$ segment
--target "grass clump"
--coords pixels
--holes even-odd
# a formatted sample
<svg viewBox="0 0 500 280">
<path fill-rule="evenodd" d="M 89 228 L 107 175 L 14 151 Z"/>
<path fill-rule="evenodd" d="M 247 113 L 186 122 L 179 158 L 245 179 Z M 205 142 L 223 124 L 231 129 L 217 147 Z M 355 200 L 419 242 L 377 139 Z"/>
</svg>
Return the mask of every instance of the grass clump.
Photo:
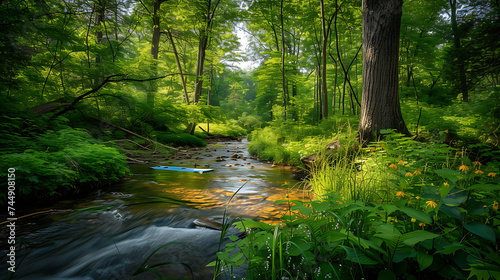
<svg viewBox="0 0 500 280">
<path fill-rule="evenodd" d="M 340 140 L 343 146 L 349 145 L 350 139 L 354 139 L 354 133 L 349 124 L 349 120 L 331 119 L 333 120 L 326 120 L 318 126 L 306 125 L 297 126 L 294 122 L 275 123 L 262 129 L 254 130 L 249 136 L 250 143 L 249 146 L 249 154 L 258 156 L 262 160 L 273 161 L 280 164 L 297 165 L 301 165 L 301 158 L 310 155 L 323 153 L 327 145 L 335 140 Z"/>
</svg>

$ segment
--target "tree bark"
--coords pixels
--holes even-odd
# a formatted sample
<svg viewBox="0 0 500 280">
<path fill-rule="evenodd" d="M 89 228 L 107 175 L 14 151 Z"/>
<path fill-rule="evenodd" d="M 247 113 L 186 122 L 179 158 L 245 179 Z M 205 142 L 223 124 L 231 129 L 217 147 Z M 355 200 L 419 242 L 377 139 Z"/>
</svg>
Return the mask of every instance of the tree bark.
<svg viewBox="0 0 500 280">
<path fill-rule="evenodd" d="M 282 49 L 281 63 L 282 81 L 283 96 L 284 108 L 284 115 L 285 121 L 287 118 L 287 85 L 286 81 L 285 64 L 285 50 L 284 23 L 284 19 L 283 10 L 284 0 L 281 0 L 280 13 L 281 29 Z"/>
<path fill-rule="evenodd" d="M 322 31 L 322 117 L 326 119 L 328 116 L 328 101 L 327 80 L 326 72 L 327 60 L 327 45 L 328 35 L 326 29 L 324 5 L 324 1 L 320 0 L 321 19 Z"/>
<path fill-rule="evenodd" d="M 462 98 L 463 102 L 469 102 L 468 94 L 468 90 L 466 74 L 465 67 L 463 60 L 461 56 L 462 51 L 461 50 L 461 36 L 458 28 L 456 11 L 457 9 L 457 0 L 450 0 L 451 15 L 451 19 L 453 36 L 454 48 L 456 52 L 456 60 L 458 64 L 460 89 L 462 94 Z"/>
<path fill-rule="evenodd" d="M 190 104 L 188 92 L 187 91 L 186 82 L 183 75 L 182 68 L 177 51 L 170 29 L 167 29 L 167 34 L 171 43 L 174 54 L 176 61 L 177 66 L 179 71 L 182 84 L 186 102 L 186 104 Z"/>
<path fill-rule="evenodd" d="M 358 129 L 361 142 L 368 142 L 376 139 L 381 129 L 393 129 L 406 135 L 410 135 L 402 116 L 399 100 L 398 77 L 399 40 L 402 11 L 402 0 L 363 0 L 362 5 L 363 27 L 363 89 L 360 121 Z"/>
<path fill-rule="evenodd" d="M 200 29 L 199 41 L 197 62 L 196 71 L 195 88 L 193 104 L 197 104 L 200 98 L 203 85 L 203 76 L 204 64 L 206 56 L 206 52 L 211 34 L 214 21 L 214 17 L 218 6 L 220 2 L 220 0 L 212 2 L 212 0 L 207 0 L 207 5 L 205 21 L 205 25 L 201 31 Z"/>
</svg>

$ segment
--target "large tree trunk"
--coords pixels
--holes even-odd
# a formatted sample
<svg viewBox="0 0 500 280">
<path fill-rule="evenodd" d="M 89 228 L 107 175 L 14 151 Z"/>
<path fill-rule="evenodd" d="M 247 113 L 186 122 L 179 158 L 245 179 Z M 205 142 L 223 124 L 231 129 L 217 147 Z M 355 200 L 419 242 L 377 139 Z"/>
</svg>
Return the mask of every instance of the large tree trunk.
<svg viewBox="0 0 500 280">
<path fill-rule="evenodd" d="M 361 142 L 368 142 L 374 140 L 382 129 L 395 129 L 403 134 L 410 135 L 403 119 L 399 103 L 398 80 L 399 37 L 402 12 L 402 0 L 363 0 L 362 6 L 363 24 L 363 87 L 360 122 L 358 130 Z"/>
<path fill-rule="evenodd" d="M 161 35 L 160 22 L 160 16 L 159 14 L 160 6 L 163 1 L 161 0 L 155 0 L 153 3 L 153 34 L 151 52 L 152 57 L 155 61 L 152 66 L 152 69 L 155 76 L 157 75 L 157 65 L 156 60 L 158 60 L 159 53 L 160 33 Z M 154 106 L 155 95 L 158 88 L 157 81 L 151 81 L 149 86 L 150 86 L 149 90 L 147 93 L 147 103 L 152 109 Z"/>
</svg>

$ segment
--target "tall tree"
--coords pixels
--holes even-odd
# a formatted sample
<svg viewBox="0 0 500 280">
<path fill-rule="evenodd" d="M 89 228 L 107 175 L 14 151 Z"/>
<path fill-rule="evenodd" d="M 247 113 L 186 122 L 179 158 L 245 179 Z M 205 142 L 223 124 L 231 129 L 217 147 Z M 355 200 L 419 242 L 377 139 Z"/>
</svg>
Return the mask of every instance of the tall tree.
<svg viewBox="0 0 500 280">
<path fill-rule="evenodd" d="M 152 15 L 153 27 L 153 32 L 151 50 L 151 54 L 153 58 L 154 62 L 152 66 L 154 75 L 158 74 L 157 60 L 159 55 L 160 37 L 161 33 L 160 20 L 160 8 L 162 3 L 169 0 L 153 0 L 153 11 Z M 154 107 L 154 101 L 157 90 L 158 90 L 157 81 L 150 81 L 150 88 L 147 94 L 147 102 L 149 106 Z"/>
<path fill-rule="evenodd" d="M 403 120 L 399 101 L 398 80 L 399 41 L 402 10 L 402 0 L 363 0 L 362 5 L 363 27 L 363 84 L 361 114 L 358 130 L 361 142 L 368 142 L 374 139 L 382 129 L 394 129 L 409 136 L 409 132 Z"/>
<path fill-rule="evenodd" d="M 326 27 L 326 23 L 324 7 L 324 1 L 320 0 L 321 17 L 322 37 L 322 80 L 321 86 L 322 90 L 322 117 L 327 119 L 328 115 L 328 100 L 327 79 L 326 71 L 327 63 L 327 55 L 328 35 Z"/>
<path fill-rule="evenodd" d="M 210 0 L 202 1 L 200 2 L 202 14 L 202 18 L 201 20 L 202 24 L 198 32 L 198 54 L 196 68 L 195 90 L 193 103 L 197 104 L 200 98 L 203 85 L 203 75 L 204 67 L 206 56 L 206 52 L 212 35 L 212 31 L 214 23 L 214 18 L 216 14 L 217 9 L 221 1 L 219 0 L 214 1 Z"/>
<path fill-rule="evenodd" d="M 284 117 L 286 121 L 287 113 L 287 104 L 288 100 L 287 95 L 287 86 L 285 68 L 285 55 L 286 51 L 285 44 L 285 38 L 284 19 L 284 15 L 283 10 L 284 0 L 281 0 L 280 7 L 280 19 L 282 46 L 281 62 L 282 82 L 283 97 L 284 111 Z"/>
<path fill-rule="evenodd" d="M 457 0 L 449 0 L 451 12 L 451 19 L 453 38 L 453 43 L 454 53 L 459 54 L 455 59 L 455 61 L 458 67 L 460 88 L 463 98 L 463 102 L 468 102 L 468 90 L 466 73 L 465 68 L 465 63 L 463 62 L 463 58 L 460 54 L 462 53 L 461 40 L 461 33 L 458 27 L 457 20 L 457 6 L 458 8 Z"/>
</svg>

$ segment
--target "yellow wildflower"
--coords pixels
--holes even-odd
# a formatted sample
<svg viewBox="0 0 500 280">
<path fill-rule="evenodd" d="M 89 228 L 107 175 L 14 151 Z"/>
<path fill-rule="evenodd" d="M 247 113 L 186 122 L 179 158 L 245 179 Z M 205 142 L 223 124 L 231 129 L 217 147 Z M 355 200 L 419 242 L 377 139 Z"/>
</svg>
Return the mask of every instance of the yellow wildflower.
<svg viewBox="0 0 500 280">
<path fill-rule="evenodd" d="M 417 200 L 421 198 L 418 196 L 415 197 Z"/>
<path fill-rule="evenodd" d="M 473 162 L 474 166 L 478 165 L 479 166 L 483 165 L 478 161 L 475 161 Z"/>
<path fill-rule="evenodd" d="M 447 187 L 450 186 L 447 182 L 444 182 L 443 185 Z"/>
<path fill-rule="evenodd" d="M 487 175 L 490 177 L 495 177 L 496 175 L 496 173 L 495 172 L 491 172 Z"/>
<path fill-rule="evenodd" d="M 494 210 L 498 210 L 499 206 L 499 203 L 496 201 L 495 200 L 492 207 Z"/>
<path fill-rule="evenodd" d="M 405 197 L 406 195 L 404 192 L 400 191 L 396 193 L 396 197 L 397 196 Z"/>
<path fill-rule="evenodd" d="M 449 132 L 448 129 L 444 131 L 444 133 L 448 133 Z"/>
<path fill-rule="evenodd" d="M 404 161 L 402 160 L 401 159 L 398 163 L 398 165 L 404 165 Z"/>
<path fill-rule="evenodd" d="M 411 177 L 414 175 L 410 172 L 407 172 L 405 175 L 405 177 Z"/>
<path fill-rule="evenodd" d="M 395 169 L 399 168 L 394 164 L 391 164 L 389 167 L 390 168 Z"/>
<path fill-rule="evenodd" d="M 473 173 L 478 174 L 484 174 L 484 172 L 480 170 L 477 170 Z"/>
<path fill-rule="evenodd" d="M 436 208 L 437 205 L 438 204 L 433 201 L 427 201 L 426 204 L 431 207 L 434 208 Z"/>
<path fill-rule="evenodd" d="M 417 169 L 414 173 L 415 177 L 417 175 L 423 174 L 418 170 Z"/>
<path fill-rule="evenodd" d="M 411 218 L 411 222 L 415 223 L 416 221 L 416 219 L 415 218 Z"/>
<path fill-rule="evenodd" d="M 419 226 L 424 227 L 427 225 L 424 223 L 420 223 Z"/>
<path fill-rule="evenodd" d="M 463 172 L 468 171 L 469 171 L 469 168 L 465 165 L 461 165 L 459 168 L 460 171 L 465 171 Z"/>
</svg>

